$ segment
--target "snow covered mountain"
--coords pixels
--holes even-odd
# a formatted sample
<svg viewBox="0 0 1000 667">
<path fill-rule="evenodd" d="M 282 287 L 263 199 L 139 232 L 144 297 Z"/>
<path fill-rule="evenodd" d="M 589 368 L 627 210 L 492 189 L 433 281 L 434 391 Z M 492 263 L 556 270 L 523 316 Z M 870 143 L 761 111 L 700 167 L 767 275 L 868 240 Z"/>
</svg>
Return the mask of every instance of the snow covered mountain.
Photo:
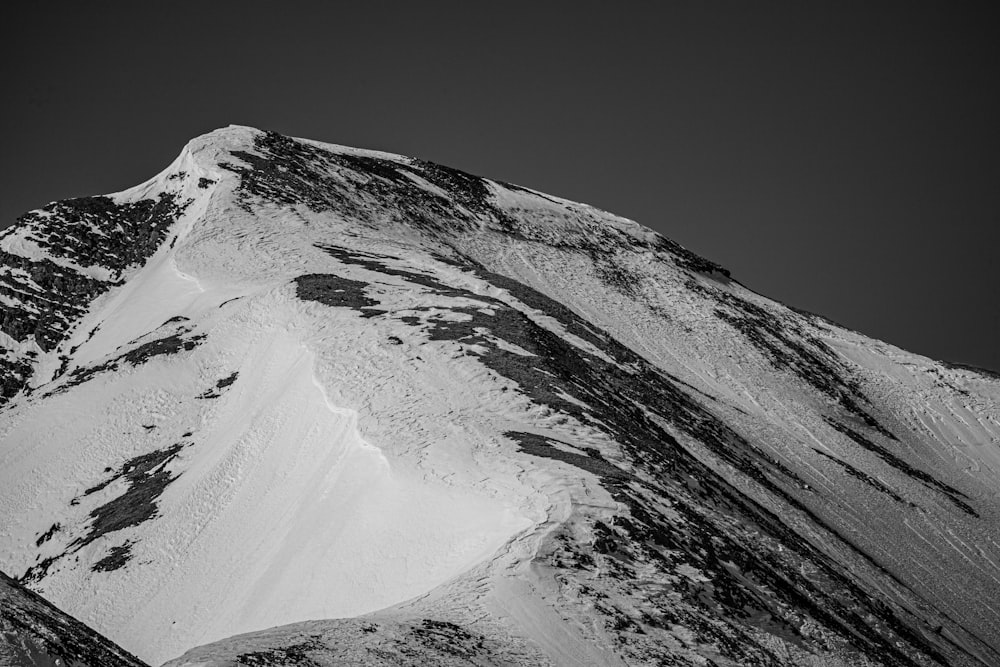
<svg viewBox="0 0 1000 667">
<path fill-rule="evenodd" d="M 581 204 L 401 156 L 328 145 L 235 126 L 200 136 L 161 175 L 113 196 L 60 201 L 26 215 L 0 236 L 0 569 L 152 665 L 376 664 L 535 665 L 1000 665 L 1000 377 L 914 355 L 755 294 L 719 267 L 636 223 Z"/>
</svg>

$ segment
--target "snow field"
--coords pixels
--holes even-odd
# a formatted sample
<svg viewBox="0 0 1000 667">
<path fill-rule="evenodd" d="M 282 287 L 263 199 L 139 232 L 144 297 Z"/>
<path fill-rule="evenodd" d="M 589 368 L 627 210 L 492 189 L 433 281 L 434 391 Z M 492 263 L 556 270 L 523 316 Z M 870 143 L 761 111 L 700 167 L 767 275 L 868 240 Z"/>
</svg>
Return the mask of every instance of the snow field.
<svg viewBox="0 0 1000 667">
<path fill-rule="evenodd" d="M 153 360 L 123 377 L 97 378 L 54 400 L 63 404 L 56 419 L 29 410 L 15 435 L 27 455 L 16 460 L 10 447 L 3 448 L 7 471 L 22 463 L 24 487 L 13 513 L 25 521 L 3 544 L 27 544 L 56 517 L 67 525 L 84 524 L 84 509 L 122 490 L 113 486 L 92 501 L 72 508 L 67 495 L 78 494 L 100 474 L 86 460 L 107 462 L 133 455 L 138 448 L 131 441 L 146 423 L 157 427 L 152 434 L 194 434 L 170 469 L 181 474 L 159 499 L 159 518 L 98 540 L 78 554 L 81 562 L 62 560 L 44 584 L 47 595 L 154 664 L 196 645 L 240 633 L 308 619 L 353 616 L 383 608 L 430 590 L 489 556 L 530 523 L 509 503 L 454 482 L 457 478 L 482 479 L 485 473 L 460 469 L 473 463 L 465 454 L 434 456 L 437 475 L 452 473 L 450 483 L 428 477 L 412 460 L 391 459 L 358 435 L 356 411 L 331 403 L 315 374 L 315 356 L 286 331 L 283 316 L 251 328 L 243 317 L 219 324 L 205 344 L 183 359 Z M 125 538 L 134 541 L 134 559 L 124 569 L 109 573 L 79 572 Z M 220 399 L 196 400 L 193 396 L 233 370 L 241 375 Z M 41 468 L 34 457 L 47 445 L 52 455 Z M 74 436 L 90 445 L 73 451 L 65 445 Z M 77 481 L 67 484 L 61 471 L 80 470 Z M 6 568 L 18 555 L 5 554 Z M 64 516 L 48 514 L 60 505 Z"/>
</svg>

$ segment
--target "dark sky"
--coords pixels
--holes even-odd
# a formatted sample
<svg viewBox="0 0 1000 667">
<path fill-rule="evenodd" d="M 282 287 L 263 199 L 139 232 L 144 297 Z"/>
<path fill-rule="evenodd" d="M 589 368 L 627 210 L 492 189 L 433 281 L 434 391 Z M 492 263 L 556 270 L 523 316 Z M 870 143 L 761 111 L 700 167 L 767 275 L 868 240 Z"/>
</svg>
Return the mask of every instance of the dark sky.
<svg viewBox="0 0 1000 667">
<path fill-rule="evenodd" d="M 50 200 L 120 190 L 156 174 L 191 137 L 232 122 L 303 137 L 408 154 L 583 201 L 637 220 L 731 269 L 737 278 L 758 291 L 928 356 L 1000 369 L 1000 36 L 986 4 L 899 2 L 452 3 L 314 3 L 183 3 L 23 3 L 3 20 L 0 226 Z"/>
</svg>

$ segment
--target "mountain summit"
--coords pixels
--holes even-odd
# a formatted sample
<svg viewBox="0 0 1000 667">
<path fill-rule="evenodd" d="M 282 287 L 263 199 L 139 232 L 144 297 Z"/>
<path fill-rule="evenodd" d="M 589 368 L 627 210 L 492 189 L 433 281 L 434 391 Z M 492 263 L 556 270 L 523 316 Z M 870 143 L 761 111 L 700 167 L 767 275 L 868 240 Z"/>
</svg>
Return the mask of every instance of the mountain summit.
<svg viewBox="0 0 1000 667">
<path fill-rule="evenodd" d="M 0 570 L 150 664 L 193 665 L 999 665 L 1000 656 L 1000 379 L 921 357 L 765 298 L 735 281 L 725 269 L 633 222 L 591 207 L 420 160 L 298 139 L 235 125 L 198 137 L 161 175 L 113 195 L 61 201 L 25 215 L 0 235 Z"/>
</svg>

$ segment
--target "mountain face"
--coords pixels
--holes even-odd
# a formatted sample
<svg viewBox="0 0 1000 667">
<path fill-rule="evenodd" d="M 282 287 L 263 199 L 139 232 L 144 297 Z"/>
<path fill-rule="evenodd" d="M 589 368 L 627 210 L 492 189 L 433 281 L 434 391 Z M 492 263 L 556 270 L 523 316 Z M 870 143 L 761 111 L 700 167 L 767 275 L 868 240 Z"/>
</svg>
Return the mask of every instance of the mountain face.
<svg viewBox="0 0 1000 667">
<path fill-rule="evenodd" d="M 151 664 L 192 665 L 999 665 L 1000 653 L 1000 378 L 917 356 L 755 294 L 717 266 L 640 225 L 594 208 L 423 161 L 232 127 L 194 139 L 170 167 L 143 185 L 113 195 L 59 202 L 27 214 L 0 236 L 0 569 Z"/>
<path fill-rule="evenodd" d="M 143 663 L 75 619 L 68 616 L 40 597 L 0 572 L 0 666 L 10 667 L 146 667 Z"/>
</svg>

